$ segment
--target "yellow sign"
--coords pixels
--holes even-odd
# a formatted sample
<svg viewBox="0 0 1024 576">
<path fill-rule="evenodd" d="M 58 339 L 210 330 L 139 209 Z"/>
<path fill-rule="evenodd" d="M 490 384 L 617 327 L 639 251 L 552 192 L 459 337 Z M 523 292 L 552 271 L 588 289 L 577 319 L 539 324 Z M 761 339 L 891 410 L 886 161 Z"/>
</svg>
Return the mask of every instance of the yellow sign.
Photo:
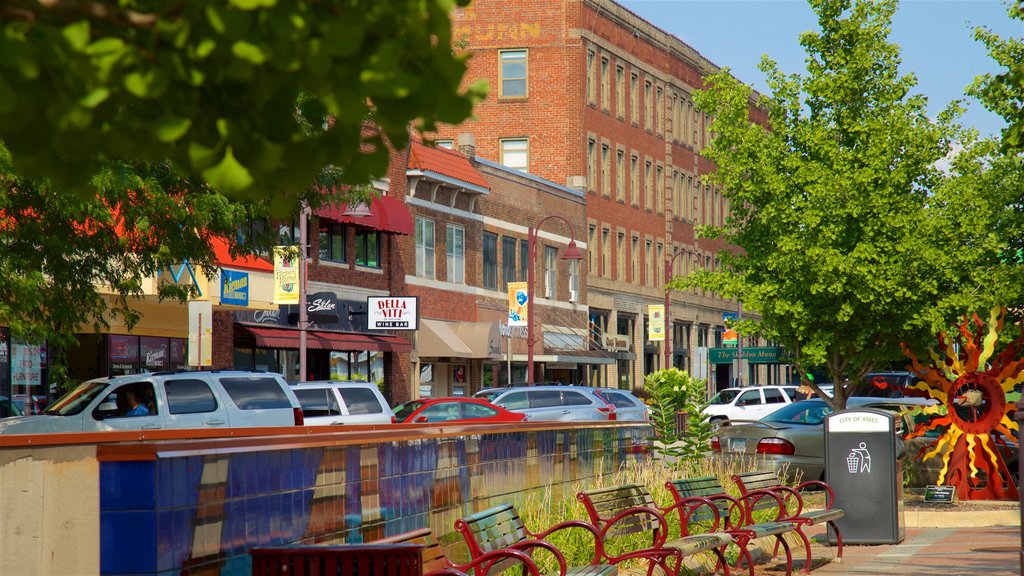
<svg viewBox="0 0 1024 576">
<path fill-rule="evenodd" d="M 508 283 L 508 326 L 527 326 L 528 318 L 528 284 L 525 282 L 517 282 L 513 283 Z"/>
<path fill-rule="evenodd" d="M 648 341 L 665 341 L 665 324 L 664 305 L 648 305 L 648 312 L 649 316 L 648 323 Z"/>
<path fill-rule="evenodd" d="M 274 251 L 274 304 L 299 304 L 299 255 L 298 248 L 293 246 L 275 246 Z"/>
</svg>

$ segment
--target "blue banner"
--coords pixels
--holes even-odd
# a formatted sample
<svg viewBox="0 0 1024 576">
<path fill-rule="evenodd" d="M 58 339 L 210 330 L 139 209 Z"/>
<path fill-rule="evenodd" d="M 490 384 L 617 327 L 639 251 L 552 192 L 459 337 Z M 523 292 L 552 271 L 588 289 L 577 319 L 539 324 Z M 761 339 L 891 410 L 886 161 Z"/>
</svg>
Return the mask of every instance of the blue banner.
<svg viewBox="0 0 1024 576">
<path fill-rule="evenodd" d="M 221 304 L 244 306 L 248 306 L 249 300 L 249 273 L 223 269 L 221 276 Z"/>
</svg>

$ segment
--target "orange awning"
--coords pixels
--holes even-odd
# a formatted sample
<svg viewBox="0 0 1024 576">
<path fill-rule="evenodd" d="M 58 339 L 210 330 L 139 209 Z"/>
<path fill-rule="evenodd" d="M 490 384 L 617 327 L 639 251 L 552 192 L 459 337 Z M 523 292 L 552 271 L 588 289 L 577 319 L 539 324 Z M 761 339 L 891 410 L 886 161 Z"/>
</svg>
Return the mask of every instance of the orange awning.
<svg viewBox="0 0 1024 576">
<path fill-rule="evenodd" d="M 342 351 L 354 351 L 369 350 L 395 352 L 411 352 L 411 343 L 406 339 L 392 335 L 360 334 L 308 330 L 306 348 Z M 241 327 L 254 337 L 257 347 L 266 348 L 299 349 L 299 330 L 290 328 L 241 325 Z"/>
</svg>

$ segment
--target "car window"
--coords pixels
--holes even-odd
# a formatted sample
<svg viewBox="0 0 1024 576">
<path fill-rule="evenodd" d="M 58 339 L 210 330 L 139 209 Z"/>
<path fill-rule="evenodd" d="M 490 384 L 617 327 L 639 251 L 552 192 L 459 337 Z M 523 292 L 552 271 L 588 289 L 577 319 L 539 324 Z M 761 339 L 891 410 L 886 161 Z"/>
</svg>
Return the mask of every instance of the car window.
<svg viewBox="0 0 1024 576">
<path fill-rule="evenodd" d="M 506 395 L 496 402 L 494 402 L 508 410 L 521 410 L 529 407 L 529 399 L 526 392 L 514 392 Z"/>
<path fill-rule="evenodd" d="M 737 390 L 726 389 L 713 396 L 709 403 L 712 405 L 724 405 L 731 404 L 738 394 Z"/>
<path fill-rule="evenodd" d="M 272 377 L 222 377 L 220 381 L 227 393 L 238 408 L 244 410 L 291 408 L 291 404 L 280 383 Z"/>
<path fill-rule="evenodd" d="M 777 389 L 773 388 L 764 389 L 765 404 L 769 404 L 784 403 L 785 401 L 782 392 Z"/>
<path fill-rule="evenodd" d="M 490 407 L 474 403 L 462 403 L 462 411 L 463 418 L 471 419 L 482 418 L 490 418 L 496 416 L 499 412 Z"/>
<path fill-rule="evenodd" d="M 789 387 L 783 389 L 788 397 L 789 397 L 790 401 L 797 401 L 798 389 L 794 387 L 790 388 Z"/>
<path fill-rule="evenodd" d="M 78 414 L 85 410 L 89 404 L 107 388 L 108 382 L 104 380 L 94 380 L 82 383 L 73 390 L 64 395 L 57 401 L 47 408 L 44 413 L 66 416 Z"/>
<path fill-rule="evenodd" d="M 349 415 L 379 414 L 384 412 L 384 408 L 377 396 L 372 390 L 365 388 L 337 388 L 342 400 L 348 409 Z"/>
<path fill-rule="evenodd" d="M 395 420 L 402 421 L 409 417 L 416 410 L 422 406 L 425 402 L 421 400 L 414 400 L 398 406 L 394 409 Z"/>
<path fill-rule="evenodd" d="M 612 404 L 617 408 L 635 408 L 639 406 L 639 401 L 634 401 L 636 398 L 621 392 L 606 391 L 602 391 L 596 392 L 597 395 L 607 399 Z"/>
<path fill-rule="evenodd" d="M 576 391 L 566 391 L 562 393 L 562 405 L 569 406 L 582 406 L 591 405 L 592 401 L 583 394 Z"/>
<path fill-rule="evenodd" d="M 117 387 L 107 395 L 93 413 L 96 418 L 126 418 L 157 415 L 157 411 L 153 383 L 144 381 L 125 384 Z M 116 407 L 116 411 L 112 413 L 105 408 L 112 404 Z"/>
<path fill-rule="evenodd" d="M 561 395 L 560 391 L 545 390 L 540 391 L 532 391 L 528 392 L 530 405 L 531 408 L 538 408 L 555 407 L 562 406 Z"/>
<path fill-rule="evenodd" d="M 324 416 L 338 416 L 342 415 L 340 405 L 331 390 L 327 389 L 292 389 L 299 401 L 305 416 L 309 417 Z"/>
<path fill-rule="evenodd" d="M 765 422 L 791 424 L 820 425 L 826 416 L 831 413 L 832 409 L 825 402 L 821 401 L 808 400 L 789 404 L 761 419 Z"/>
<path fill-rule="evenodd" d="M 423 417 L 428 422 L 436 422 L 456 420 L 459 419 L 459 407 L 457 403 L 453 402 L 442 402 L 425 407 L 416 417 L 416 421 L 420 421 Z"/>
<path fill-rule="evenodd" d="M 737 400 L 736 405 L 739 406 L 760 405 L 762 403 L 760 390 L 749 390 L 742 393 Z"/>
<path fill-rule="evenodd" d="M 164 382 L 164 387 L 167 397 L 169 414 L 184 414 L 214 412 L 217 408 L 217 401 L 211 389 L 205 381 L 197 379 L 175 379 Z"/>
</svg>

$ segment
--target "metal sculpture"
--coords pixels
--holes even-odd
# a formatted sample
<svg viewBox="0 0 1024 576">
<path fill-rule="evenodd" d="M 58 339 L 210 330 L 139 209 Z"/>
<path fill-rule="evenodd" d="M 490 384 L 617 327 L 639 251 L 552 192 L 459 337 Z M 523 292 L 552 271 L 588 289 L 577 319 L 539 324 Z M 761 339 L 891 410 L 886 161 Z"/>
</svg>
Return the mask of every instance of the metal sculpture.
<svg viewBox="0 0 1024 576">
<path fill-rule="evenodd" d="M 937 439 L 922 448 L 919 456 L 926 460 L 941 454 L 944 462 L 938 477 L 938 485 L 954 485 L 959 500 L 1019 500 L 1018 490 L 1001 454 L 1011 448 L 1015 449 L 1018 426 L 1011 413 L 1016 408 L 1006 397 L 1024 379 L 1023 336 L 1013 340 L 1001 353 L 995 354 L 995 348 L 1005 316 L 1005 309 L 993 309 L 986 324 L 975 314 L 960 325 L 959 336 L 950 339 L 945 332 L 938 334 L 938 351 L 930 351 L 931 363 L 923 366 L 915 356 L 905 349 L 920 380 L 910 388 L 925 392 L 940 403 L 912 411 L 912 415 L 927 417 L 906 439 L 924 436 L 930 432 L 939 431 Z"/>
</svg>

